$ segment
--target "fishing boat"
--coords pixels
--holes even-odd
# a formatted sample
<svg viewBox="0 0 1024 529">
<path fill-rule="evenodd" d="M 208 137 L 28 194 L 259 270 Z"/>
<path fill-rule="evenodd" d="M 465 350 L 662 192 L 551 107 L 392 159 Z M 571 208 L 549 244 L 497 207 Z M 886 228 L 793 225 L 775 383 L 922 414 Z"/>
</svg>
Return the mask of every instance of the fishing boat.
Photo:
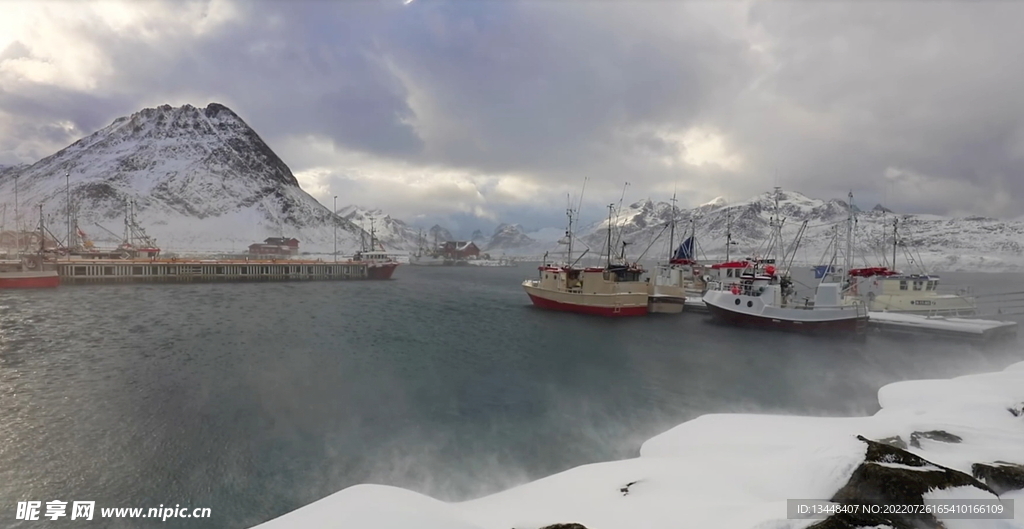
<svg viewBox="0 0 1024 529">
<path fill-rule="evenodd" d="M 940 276 L 925 274 L 906 274 L 883 267 L 853 268 L 848 273 L 849 287 L 848 296 L 866 301 L 870 311 L 915 314 L 968 316 L 977 313 L 977 303 L 968 295 L 944 293 L 938 291 Z"/>
<path fill-rule="evenodd" d="M 0 261 L 0 289 L 54 288 L 60 285 L 60 278 L 55 268 L 47 262 L 46 253 L 52 254 L 52 249 L 46 250 L 46 233 L 41 206 L 40 209 L 39 239 L 39 247 L 37 253 L 21 255 L 14 259 L 7 259 Z"/>
<path fill-rule="evenodd" d="M 526 280 L 521 284 L 533 304 L 540 308 L 559 311 L 615 317 L 644 315 L 648 314 L 649 286 L 642 278 L 644 271 L 639 265 L 626 263 L 623 255 L 619 262 L 612 263 L 611 240 L 612 227 L 611 220 L 611 206 L 609 206 L 608 241 L 608 258 L 605 267 L 578 267 L 577 264 L 589 250 L 585 251 L 574 262 L 572 258 L 574 221 L 579 209 L 568 208 L 568 228 L 564 240 L 568 246 L 566 264 L 558 265 L 544 263 L 538 269 L 538 278 Z"/>
<path fill-rule="evenodd" d="M 371 224 L 369 249 L 367 249 L 365 243 L 365 239 L 362 240 L 362 249 L 353 256 L 352 261 L 367 264 L 367 279 L 376 280 L 387 280 L 391 278 L 395 270 L 399 265 L 398 261 L 384 249 L 383 245 L 376 239 L 373 221 L 371 216 Z"/>
<path fill-rule="evenodd" d="M 848 285 L 845 296 L 865 302 L 871 312 L 886 312 L 935 316 L 970 316 L 977 314 L 977 304 L 975 299 L 965 293 L 944 293 L 939 291 L 941 277 L 922 269 L 919 273 L 906 273 L 886 266 L 851 268 L 844 274 Z M 897 250 L 899 245 L 898 218 L 893 218 L 893 227 L 892 264 L 894 268 L 897 261 Z"/>
<path fill-rule="evenodd" d="M 0 289 L 54 288 L 60 285 L 60 279 L 57 271 L 46 266 L 46 262 L 37 256 L 25 256 L 21 259 L 0 261 Z"/>
<path fill-rule="evenodd" d="M 771 264 L 762 264 L 754 261 L 740 273 L 738 282 L 730 284 L 719 282 L 712 283 L 703 298 L 709 312 L 717 321 L 741 326 L 803 332 L 861 333 L 867 328 L 868 314 L 866 306 L 858 300 L 843 297 L 843 283 L 822 281 L 815 289 L 813 299 L 809 297 L 797 299 L 792 279 L 787 271 L 781 271 Z M 776 194 L 776 215 L 771 220 L 773 235 L 769 245 L 769 253 L 774 249 L 776 262 L 785 263 L 787 254 L 791 256 L 799 242 L 799 234 L 791 250 L 778 257 L 782 245 L 781 228 L 784 220 L 778 217 L 778 199 Z M 847 228 L 852 230 L 852 220 Z"/>
<path fill-rule="evenodd" d="M 424 245 L 423 233 L 420 229 L 419 238 L 419 243 L 416 254 L 410 255 L 409 264 L 415 266 L 444 266 L 447 260 L 439 254 L 437 237 L 435 233 L 434 248 L 429 251 Z"/>
</svg>

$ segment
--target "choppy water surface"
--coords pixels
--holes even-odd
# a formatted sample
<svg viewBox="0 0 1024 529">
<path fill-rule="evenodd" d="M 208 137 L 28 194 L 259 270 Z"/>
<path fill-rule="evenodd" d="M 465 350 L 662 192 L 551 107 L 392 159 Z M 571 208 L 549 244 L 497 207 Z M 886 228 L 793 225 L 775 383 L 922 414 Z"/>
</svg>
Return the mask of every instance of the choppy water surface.
<svg viewBox="0 0 1024 529">
<path fill-rule="evenodd" d="M 936 340 L 895 340 L 874 336 L 862 341 L 841 342 L 715 326 L 694 313 L 612 321 L 532 309 L 518 284 L 534 268 L 420 268 L 404 266 L 393 281 L 184 285 L 123 285 L 62 287 L 53 291 L 0 292 L 0 526 L 13 525 L 17 500 L 93 500 L 107 507 L 154 507 L 161 504 L 212 508 L 210 521 L 124 522 L 120 527 L 249 527 L 354 484 L 366 482 L 400 485 L 448 500 L 468 499 L 585 463 L 636 456 L 641 441 L 702 413 L 740 411 L 852 416 L 876 411 L 876 391 L 883 383 L 910 378 L 939 377 L 999 369 L 1022 358 L 1020 343 L 985 348 Z M 982 288 L 1023 290 L 1021 275 L 956 275 L 955 281 L 981 283 Z M 91 524 L 64 520 L 53 525 L 83 528 Z"/>
</svg>

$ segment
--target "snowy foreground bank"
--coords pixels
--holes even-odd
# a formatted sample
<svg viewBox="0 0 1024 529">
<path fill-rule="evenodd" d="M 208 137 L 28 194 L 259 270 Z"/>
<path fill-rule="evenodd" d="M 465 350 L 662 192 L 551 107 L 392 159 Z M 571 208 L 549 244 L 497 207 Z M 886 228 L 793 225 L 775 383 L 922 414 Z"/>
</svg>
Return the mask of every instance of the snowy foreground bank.
<svg viewBox="0 0 1024 529">
<path fill-rule="evenodd" d="M 820 418 L 734 414 L 707 415 L 682 424 L 644 443 L 638 458 L 579 467 L 484 498 L 461 503 L 445 503 L 408 490 L 380 485 L 356 485 L 261 525 L 260 529 L 309 528 L 385 529 L 536 529 L 556 524 L 581 524 L 588 529 L 757 528 L 937 527 L 935 519 L 911 519 L 901 515 L 864 519 L 835 516 L 827 520 L 787 520 L 787 499 L 874 499 L 903 503 L 933 499 L 1015 499 L 1015 520 L 943 519 L 944 527 L 1024 528 L 1024 386 L 1024 361 L 999 372 L 941 380 L 908 381 L 886 385 L 877 394 L 882 409 L 872 417 Z"/>
</svg>

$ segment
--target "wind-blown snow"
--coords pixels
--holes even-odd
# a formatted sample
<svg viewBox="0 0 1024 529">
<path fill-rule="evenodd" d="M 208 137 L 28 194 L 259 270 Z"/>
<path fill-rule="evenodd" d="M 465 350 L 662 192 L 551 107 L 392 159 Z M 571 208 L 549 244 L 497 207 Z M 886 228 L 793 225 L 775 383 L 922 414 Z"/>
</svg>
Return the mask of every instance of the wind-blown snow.
<svg viewBox="0 0 1024 529">
<path fill-rule="evenodd" d="M 921 447 L 908 449 L 931 462 L 970 474 L 972 463 L 1002 461 L 1024 464 L 1024 418 L 1016 416 L 1007 408 L 1024 401 L 1024 365 L 1023 361 L 1000 372 L 967 376 L 946 380 L 924 380 L 893 383 L 879 390 L 880 411 L 871 417 L 830 418 L 712 413 L 682 424 L 643 443 L 639 458 L 582 466 L 484 498 L 461 503 L 443 503 L 403 489 L 374 485 L 354 486 L 264 524 L 259 529 L 299 527 L 326 528 L 396 529 L 400 528 L 535 529 L 555 523 L 580 523 L 592 529 L 624 529 L 668 527 L 734 528 L 751 527 L 796 528 L 808 526 L 813 520 L 786 520 L 787 499 L 828 499 L 845 484 L 865 456 L 865 446 L 856 436 L 878 439 L 896 436 L 908 439 L 913 432 L 939 430 L 962 437 L 962 442 L 950 443 L 921 439 Z M 990 521 L 946 520 L 948 527 L 1024 527 L 1024 511 L 1017 509 L 1015 520 Z M 982 489 L 933 491 L 925 497 L 936 499 L 995 498 Z M 1001 497 L 1024 499 L 1020 490 Z"/>
</svg>

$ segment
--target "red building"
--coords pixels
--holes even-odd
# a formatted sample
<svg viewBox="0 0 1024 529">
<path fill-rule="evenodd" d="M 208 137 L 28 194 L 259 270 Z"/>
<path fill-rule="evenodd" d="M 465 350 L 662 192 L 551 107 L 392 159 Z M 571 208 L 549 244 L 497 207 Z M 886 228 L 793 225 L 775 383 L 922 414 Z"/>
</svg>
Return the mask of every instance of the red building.
<svg viewBox="0 0 1024 529">
<path fill-rule="evenodd" d="M 268 238 L 262 243 L 255 243 L 249 246 L 248 253 L 258 255 L 287 256 L 298 254 L 299 240 L 292 238 Z"/>
<path fill-rule="evenodd" d="M 442 255 L 448 259 L 466 259 L 471 257 L 478 258 L 480 254 L 479 248 L 472 241 L 446 241 L 440 250 Z"/>
</svg>

